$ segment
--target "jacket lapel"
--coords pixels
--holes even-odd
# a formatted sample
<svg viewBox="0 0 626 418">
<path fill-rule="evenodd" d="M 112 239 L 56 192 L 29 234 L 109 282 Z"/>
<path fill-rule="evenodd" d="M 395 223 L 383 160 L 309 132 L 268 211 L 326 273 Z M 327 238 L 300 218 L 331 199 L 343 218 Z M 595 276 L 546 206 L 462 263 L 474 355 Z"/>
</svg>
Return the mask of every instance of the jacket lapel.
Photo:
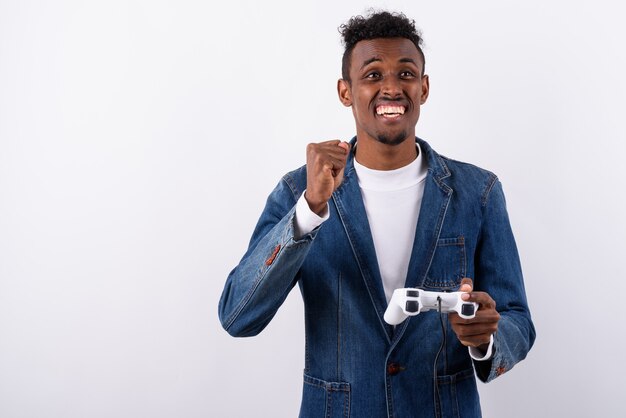
<svg viewBox="0 0 626 418">
<path fill-rule="evenodd" d="M 412 252 L 407 275 L 406 287 L 419 287 L 423 285 L 432 260 L 453 191 L 449 186 L 441 180 L 450 176 L 450 172 L 440 156 L 433 151 L 428 144 L 423 141 L 419 140 L 422 151 L 425 155 L 428 166 L 428 173 L 421 205 Z"/>
<path fill-rule="evenodd" d="M 396 342 L 403 333 L 408 321 L 405 321 L 395 329 L 384 322 L 383 316 L 387 306 L 382 280 L 370 229 L 353 163 L 354 154 L 351 152 L 347 161 L 342 185 L 333 194 L 333 199 L 357 262 L 373 306 L 376 310 L 379 321 L 390 341 Z M 405 287 L 417 287 L 422 286 L 434 254 L 441 229 L 453 191 L 442 180 L 450 176 L 449 170 L 439 155 L 424 141 L 417 139 L 428 164 L 428 173 L 414 240 Z M 352 140 L 352 150 L 356 141 Z"/>
<path fill-rule="evenodd" d="M 422 287 L 431 264 L 453 191 L 443 180 L 451 175 L 442 158 L 423 140 L 417 139 L 428 165 L 428 173 L 421 205 L 411 257 L 409 263 L 405 287 Z M 409 321 L 405 320 L 397 329 L 394 338 L 394 343 L 401 337 Z"/>
<path fill-rule="evenodd" d="M 333 199 L 360 270 L 372 304 L 377 314 L 380 323 L 390 342 L 394 328 L 384 322 L 383 317 L 387 305 L 379 267 L 376 256 L 373 240 L 353 162 L 354 155 L 351 151 L 344 172 L 344 179 L 341 185 L 333 194 Z M 354 139 L 351 144 L 354 150 Z"/>
</svg>

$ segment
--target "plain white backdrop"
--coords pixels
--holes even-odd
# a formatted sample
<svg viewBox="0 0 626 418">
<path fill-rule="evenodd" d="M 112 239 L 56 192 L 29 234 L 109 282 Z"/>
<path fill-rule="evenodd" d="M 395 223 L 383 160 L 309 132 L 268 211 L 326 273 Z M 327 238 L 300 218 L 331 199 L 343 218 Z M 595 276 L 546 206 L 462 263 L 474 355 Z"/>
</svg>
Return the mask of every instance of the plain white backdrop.
<svg viewBox="0 0 626 418">
<path fill-rule="evenodd" d="M 538 338 L 526 361 L 488 385 L 479 384 L 485 417 L 619 417 L 625 414 L 622 400 L 626 386 L 623 265 L 626 258 L 625 150 L 626 31 L 619 1 L 390 1 L 373 4 L 359 1 L 108 1 L 0 1 L 0 416 L 4 418 L 155 417 L 295 417 L 299 407 L 304 359 L 303 307 L 296 288 L 268 328 L 256 338 L 234 339 L 220 328 L 216 307 L 226 276 L 243 254 L 266 197 L 284 173 L 303 164 L 306 143 L 338 138 L 347 140 L 355 133 L 351 112 L 339 104 L 335 89 L 342 51 L 337 26 L 371 6 L 403 11 L 423 30 L 431 93 L 418 125 L 418 133 L 442 154 L 490 169 L 501 177 L 524 268 L 527 291 Z"/>
</svg>

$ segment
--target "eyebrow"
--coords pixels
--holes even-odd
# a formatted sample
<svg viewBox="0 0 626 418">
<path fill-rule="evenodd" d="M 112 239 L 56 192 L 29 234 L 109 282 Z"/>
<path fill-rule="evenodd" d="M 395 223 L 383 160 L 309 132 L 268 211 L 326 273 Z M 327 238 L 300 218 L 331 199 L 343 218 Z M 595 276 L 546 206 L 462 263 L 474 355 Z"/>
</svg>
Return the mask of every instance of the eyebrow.
<svg viewBox="0 0 626 418">
<path fill-rule="evenodd" d="M 399 62 L 404 63 L 411 63 L 417 66 L 419 65 L 411 58 L 407 58 L 409 57 L 405 58 L 401 58 L 399 61 Z"/>
<path fill-rule="evenodd" d="M 380 58 L 376 57 L 372 57 L 372 58 L 365 60 L 362 65 L 361 68 L 362 69 L 368 65 L 374 62 L 381 61 L 382 61 Z"/>
<path fill-rule="evenodd" d="M 383 61 L 378 57 L 373 57 L 364 61 L 361 67 L 361 69 L 374 62 L 378 62 Z M 414 59 L 407 57 L 399 59 L 400 64 L 401 63 L 411 63 L 419 67 L 419 66 L 415 61 Z"/>
</svg>

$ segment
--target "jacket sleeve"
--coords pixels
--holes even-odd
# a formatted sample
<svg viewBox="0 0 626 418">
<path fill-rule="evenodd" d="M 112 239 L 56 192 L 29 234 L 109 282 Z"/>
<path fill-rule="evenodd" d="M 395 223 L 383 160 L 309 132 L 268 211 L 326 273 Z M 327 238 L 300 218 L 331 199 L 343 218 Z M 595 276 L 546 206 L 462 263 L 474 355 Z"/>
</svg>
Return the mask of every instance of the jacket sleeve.
<svg viewBox="0 0 626 418">
<path fill-rule="evenodd" d="M 490 361 L 474 362 L 478 378 L 484 382 L 489 382 L 512 368 L 517 363 L 525 358 L 535 339 L 535 332 L 527 302 L 519 256 L 507 213 L 505 199 L 500 181 L 495 176 L 484 197 L 482 228 L 476 252 L 475 267 L 475 289 L 486 292 L 496 301 L 496 308 L 501 316 L 498 326 L 498 330 L 494 336 L 494 354 Z"/>
<path fill-rule="evenodd" d="M 266 204 L 251 238 L 247 251 L 239 263 L 229 274 L 219 302 L 218 313 L 223 328 L 233 336 L 243 337 L 256 335 L 261 332 L 274 316 L 297 281 L 300 268 L 319 228 L 297 240 L 294 239 L 294 225 L 295 207 L 299 192 L 292 188 L 288 177 L 283 177 L 268 198 Z"/>
</svg>

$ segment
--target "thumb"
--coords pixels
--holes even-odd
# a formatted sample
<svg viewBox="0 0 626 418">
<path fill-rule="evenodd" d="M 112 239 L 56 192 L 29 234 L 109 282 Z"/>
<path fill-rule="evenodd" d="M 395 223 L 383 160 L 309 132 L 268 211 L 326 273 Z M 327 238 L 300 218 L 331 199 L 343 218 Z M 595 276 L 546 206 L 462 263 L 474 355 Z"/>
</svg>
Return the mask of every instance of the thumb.
<svg viewBox="0 0 626 418">
<path fill-rule="evenodd" d="M 348 152 L 349 154 L 351 147 L 351 145 L 347 142 L 342 141 L 342 142 L 339 143 L 338 146 L 345 149 L 347 154 Z"/>
<path fill-rule="evenodd" d="M 471 292 L 473 288 L 473 282 L 471 278 L 463 278 L 460 285 L 459 290 L 461 292 Z"/>
<path fill-rule="evenodd" d="M 334 182 L 334 187 L 333 191 L 337 189 L 341 184 L 343 182 L 344 172 L 344 168 L 342 168 L 334 173 L 333 172 Z"/>
</svg>

